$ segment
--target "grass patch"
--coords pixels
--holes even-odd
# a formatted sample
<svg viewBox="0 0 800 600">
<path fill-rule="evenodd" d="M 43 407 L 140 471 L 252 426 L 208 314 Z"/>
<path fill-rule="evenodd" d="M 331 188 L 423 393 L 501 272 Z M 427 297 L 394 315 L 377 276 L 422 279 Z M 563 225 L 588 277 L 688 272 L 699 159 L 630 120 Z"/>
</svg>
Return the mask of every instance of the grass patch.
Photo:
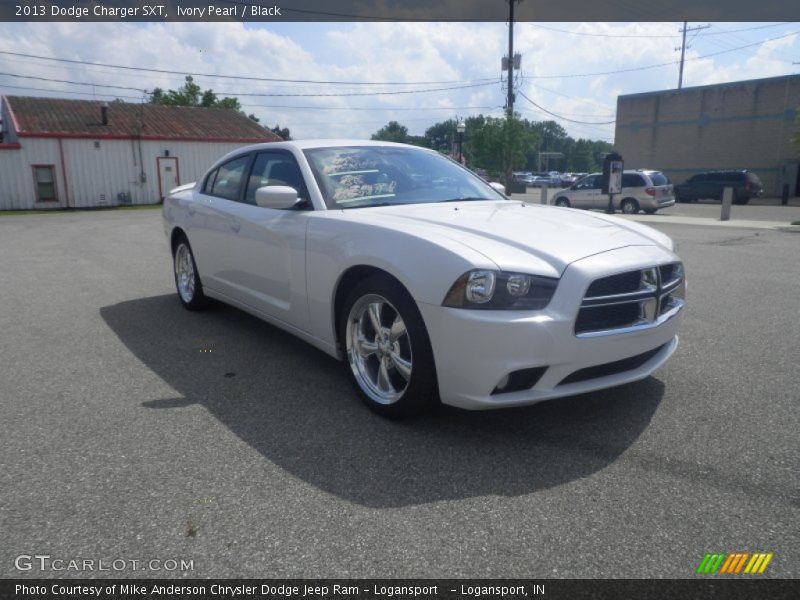
<svg viewBox="0 0 800 600">
<path fill-rule="evenodd" d="M 56 214 L 67 214 L 87 212 L 112 211 L 151 210 L 162 208 L 162 203 L 155 204 L 132 205 L 101 207 L 73 208 L 43 209 L 0 210 L 0 217 L 35 214 L 39 215 Z"/>
</svg>

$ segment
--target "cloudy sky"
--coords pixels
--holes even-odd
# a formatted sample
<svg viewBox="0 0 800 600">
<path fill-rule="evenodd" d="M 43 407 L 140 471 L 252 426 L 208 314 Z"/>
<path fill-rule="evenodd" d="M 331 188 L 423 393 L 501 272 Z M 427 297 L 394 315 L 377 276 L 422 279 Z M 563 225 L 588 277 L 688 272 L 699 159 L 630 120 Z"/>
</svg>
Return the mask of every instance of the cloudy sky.
<svg viewBox="0 0 800 600">
<path fill-rule="evenodd" d="M 329 137 L 367 137 L 391 119 L 399 121 L 417 135 L 439 120 L 480 114 L 501 116 L 504 100 L 499 62 L 507 49 L 507 26 L 502 23 L 308 23 L 246 24 L 238 23 L 0 23 L 0 50 L 29 56 L 0 55 L 0 94 L 80 98 L 141 100 L 143 89 L 180 87 L 184 74 L 193 74 L 197 83 L 224 95 L 237 95 L 247 111 L 255 113 L 264 125 L 289 127 L 294 138 Z M 619 94 L 674 88 L 677 83 L 681 23 L 518 23 L 515 28 L 515 49 L 523 55 L 516 108 L 525 117 L 536 120 L 554 118 L 576 137 L 613 140 L 616 99 Z M 800 23 L 733 23 L 727 22 L 690 34 L 683 85 L 688 86 L 797 73 L 800 67 Z M 29 55 L 176 72 L 172 74 L 42 60 Z M 555 118 L 540 109 L 561 115 Z"/>
</svg>

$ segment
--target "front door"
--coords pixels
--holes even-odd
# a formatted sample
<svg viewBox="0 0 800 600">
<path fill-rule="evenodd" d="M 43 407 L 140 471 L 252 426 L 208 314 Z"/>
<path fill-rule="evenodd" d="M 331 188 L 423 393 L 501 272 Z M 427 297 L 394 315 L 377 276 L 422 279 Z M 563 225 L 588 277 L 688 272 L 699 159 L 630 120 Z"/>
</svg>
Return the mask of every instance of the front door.
<svg viewBox="0 0 800 600">
<path fill-rule="evenodd" d="M 159 188 L 159 197 L 162 202 L 164 198 L 169 195 L 170 191 L 180 185 L 178 166 L 178 161 L 177 157 L 157 157 Z"/>
<path fill-rule="evenodd" d="M 302 329 L 307 328 L 308 310 L 305 294 L 305 236 L 310 210 L 282 210 L 260 207 L 255 204 L 255 192 L 259 187 L 276 185 L 289 186 L 297 190 L 300 198 L 309 199 L 306 185 L 296 161 L 291 153 L 284 151 L 264 151 L 256 154 L 242 199 L 231 210 L 231 233 L 228 257 L 229 267 L 225 273 L 235 298 L 269 315 Z"/>
<path fill-rule="evenodd" d="M 572 194 L 570 194 L 570 202 L 573 207 L 580 208 L 595 208 L 599 190 L 600 176 L 593 175 L 583 179 L 576 185 Z"/>
</svg>

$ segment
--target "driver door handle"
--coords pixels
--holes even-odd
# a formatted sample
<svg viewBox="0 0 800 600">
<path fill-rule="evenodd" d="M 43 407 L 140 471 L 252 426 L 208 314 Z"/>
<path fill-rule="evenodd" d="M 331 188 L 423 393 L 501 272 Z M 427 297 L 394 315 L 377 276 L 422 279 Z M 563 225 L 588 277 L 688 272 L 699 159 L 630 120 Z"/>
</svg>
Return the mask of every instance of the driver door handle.
<svg viewBox="0 0 800 600">
<path fill-rule="evenodd" d="M 232 222 L 230 225 L 231 230 L 237 233 L 240 231 L 241 227 L 240 223 L 236 222 Z"/>
</svg>

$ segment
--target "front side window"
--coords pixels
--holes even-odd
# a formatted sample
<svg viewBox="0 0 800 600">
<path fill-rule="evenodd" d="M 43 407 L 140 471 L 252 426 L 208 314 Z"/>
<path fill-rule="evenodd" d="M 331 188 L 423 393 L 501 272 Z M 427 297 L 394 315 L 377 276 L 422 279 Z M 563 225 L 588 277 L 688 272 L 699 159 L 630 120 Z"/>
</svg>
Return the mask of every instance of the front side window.
<svg viewBox="0 0 800 600">
<path fill-rule="evenodd" d="M 463 200 L 506 200 L 503 196 L 476 175 L 452 161 L 436 153 L 415 148 L 380 146 L 353 146 L 308 149 L 304 151 L 328 207 L 338 209 L 388 205 L 428 203 Z"/>
<path fill-rule="evenodd" d="M 295 158 L 288 153 L 276 152 L 262 152 L 256 156 L 247 185 L 245 197 L 245 203 L 255 204 L 255 193 L 258 188 L 268 186 L 288 186 L 297 190 L 299 199 L 308 199 L 308 195 L 303 177 Z"/>
<path fill-rule="evenodd" d="M 250 160 L 250 155 L 245 155 L 234 159 L 220 166 L 218 170 L 210 192 L 211 195 L 222 198 L 235 201 L 239 200 L 239 194 L 244 172 Z"/>
<path fill-rule="evenodd" d="M 34 180 L 36 191 L 36 200 L 40 202 L 57 201 L 54 171 L 54 167 L 50 165 L 33 166 L 34 176 Z"/>
</svg>

